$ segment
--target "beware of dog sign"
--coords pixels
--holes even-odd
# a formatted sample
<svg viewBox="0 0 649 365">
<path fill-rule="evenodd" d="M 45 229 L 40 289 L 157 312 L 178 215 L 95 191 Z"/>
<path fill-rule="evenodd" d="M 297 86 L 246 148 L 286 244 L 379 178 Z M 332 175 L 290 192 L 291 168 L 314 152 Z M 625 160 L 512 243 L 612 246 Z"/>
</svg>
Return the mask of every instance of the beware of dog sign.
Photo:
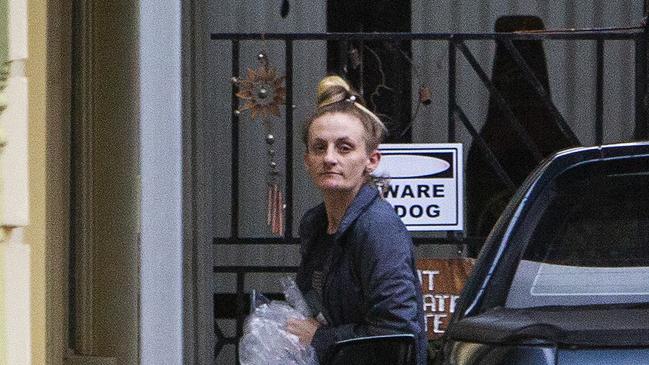
<svg viewBox="0 0 649 365">
<path fill-rule="evenodd" d="M 379 177 L 387 178 L 390 183 L 384 193 L 384 198 L 393 205 L 396 212 L 410 231 L 436 231 L 463 230 L 463 187 L 462 144 L 383 144 L 379 146 L 382 156 L 380 163 L 373 175 Z"/>
</svg>

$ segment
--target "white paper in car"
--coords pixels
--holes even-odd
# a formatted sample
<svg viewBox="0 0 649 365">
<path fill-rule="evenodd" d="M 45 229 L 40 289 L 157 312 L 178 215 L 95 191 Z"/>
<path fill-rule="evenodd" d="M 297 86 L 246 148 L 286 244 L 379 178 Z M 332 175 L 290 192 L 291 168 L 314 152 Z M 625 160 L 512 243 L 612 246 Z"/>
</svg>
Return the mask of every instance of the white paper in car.
<svg viewBox="0 0 649 365">
<path fill-rule="evenodd" d="M 532 295 L 649 295 L 649 267 L 584 267 L 549 264 L 541 264 L 531 288 Z"/>
<path fill-rule="evenodd" d="M 526 308 L 544 306 L 611 304 L 634 303 L 647 301 L 649 297 L 649 267 L 583 267 L 540 263 L 527 260 L 522 260 L 519 264 L 507 297 L 506 306 L 510 308 Z"/>
</svg>

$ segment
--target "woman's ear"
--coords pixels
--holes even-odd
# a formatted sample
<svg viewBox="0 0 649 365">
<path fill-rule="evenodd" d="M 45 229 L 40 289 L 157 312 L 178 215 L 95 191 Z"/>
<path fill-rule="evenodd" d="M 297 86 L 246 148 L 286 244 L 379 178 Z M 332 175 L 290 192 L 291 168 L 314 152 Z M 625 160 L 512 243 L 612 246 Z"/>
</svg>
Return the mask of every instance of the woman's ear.
<svg viewBox="0 0 649 365">
<path fill-rule="evenodd" d="M 368 173 L 372 173 L 378 167 L 381 157 L 381 155 L 379 151 L 375 149 L 369 154 L 368 158 L 368 162 L 366 166 L 366 170 Z"/>
</svg>

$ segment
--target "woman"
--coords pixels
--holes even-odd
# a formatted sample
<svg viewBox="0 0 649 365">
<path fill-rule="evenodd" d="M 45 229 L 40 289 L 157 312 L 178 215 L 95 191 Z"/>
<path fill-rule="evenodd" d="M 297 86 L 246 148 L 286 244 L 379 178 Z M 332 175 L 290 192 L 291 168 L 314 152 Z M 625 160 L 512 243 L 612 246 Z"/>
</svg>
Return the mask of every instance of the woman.
<svg viewBox="0 0 649 365">
<path fill-rule="evenodd" d="M 305 165 L 312 180 L 322 193 L 324 203 L 308 211 L 301 221 L 300 230 L 302 260 L 296 281 L 314 312 L 316 319 L 288 321 L 287 330 L 299 337 L 300 341 L 314 347 L 321 363 L 325 365 L 334 342 L 356 337 L 410 332 L 416 336 L 417 365 L 425 364 L 427 342 L 423 319 L 421 289 L 415 269 L 412 241 L 404 226 L 390 205 L 379 196 L 378 189 L 370 186 L 370 173 L 378 166 L 381 156 L 377 149 L 385 132 L 385 127 L 375 115 L 360 104 L 359 97 L 342 78 L 331 75 L 321 81 L 318 88 L 318 106 L 314 114 L 306 123 L 303 136 L 306 146 Z"/>
</svg>

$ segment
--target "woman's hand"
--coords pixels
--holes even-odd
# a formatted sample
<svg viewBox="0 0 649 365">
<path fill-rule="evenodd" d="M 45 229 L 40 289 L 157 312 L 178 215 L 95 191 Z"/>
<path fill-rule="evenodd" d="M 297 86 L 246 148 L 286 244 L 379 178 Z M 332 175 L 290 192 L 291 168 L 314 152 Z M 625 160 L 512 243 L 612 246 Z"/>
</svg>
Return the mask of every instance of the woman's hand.
<svg viewBox="0 0 649 365">
<path fill-rule="evenodd" d="M 304 320 L 294 319 L 288 319 L 286 329 L 288 332 L 297 336 L 302 344 L 306 345 L 310 344 L 314 335 L 316 331 L 321 325 L 318 321 L 312 318 Z"/>
</svg>

